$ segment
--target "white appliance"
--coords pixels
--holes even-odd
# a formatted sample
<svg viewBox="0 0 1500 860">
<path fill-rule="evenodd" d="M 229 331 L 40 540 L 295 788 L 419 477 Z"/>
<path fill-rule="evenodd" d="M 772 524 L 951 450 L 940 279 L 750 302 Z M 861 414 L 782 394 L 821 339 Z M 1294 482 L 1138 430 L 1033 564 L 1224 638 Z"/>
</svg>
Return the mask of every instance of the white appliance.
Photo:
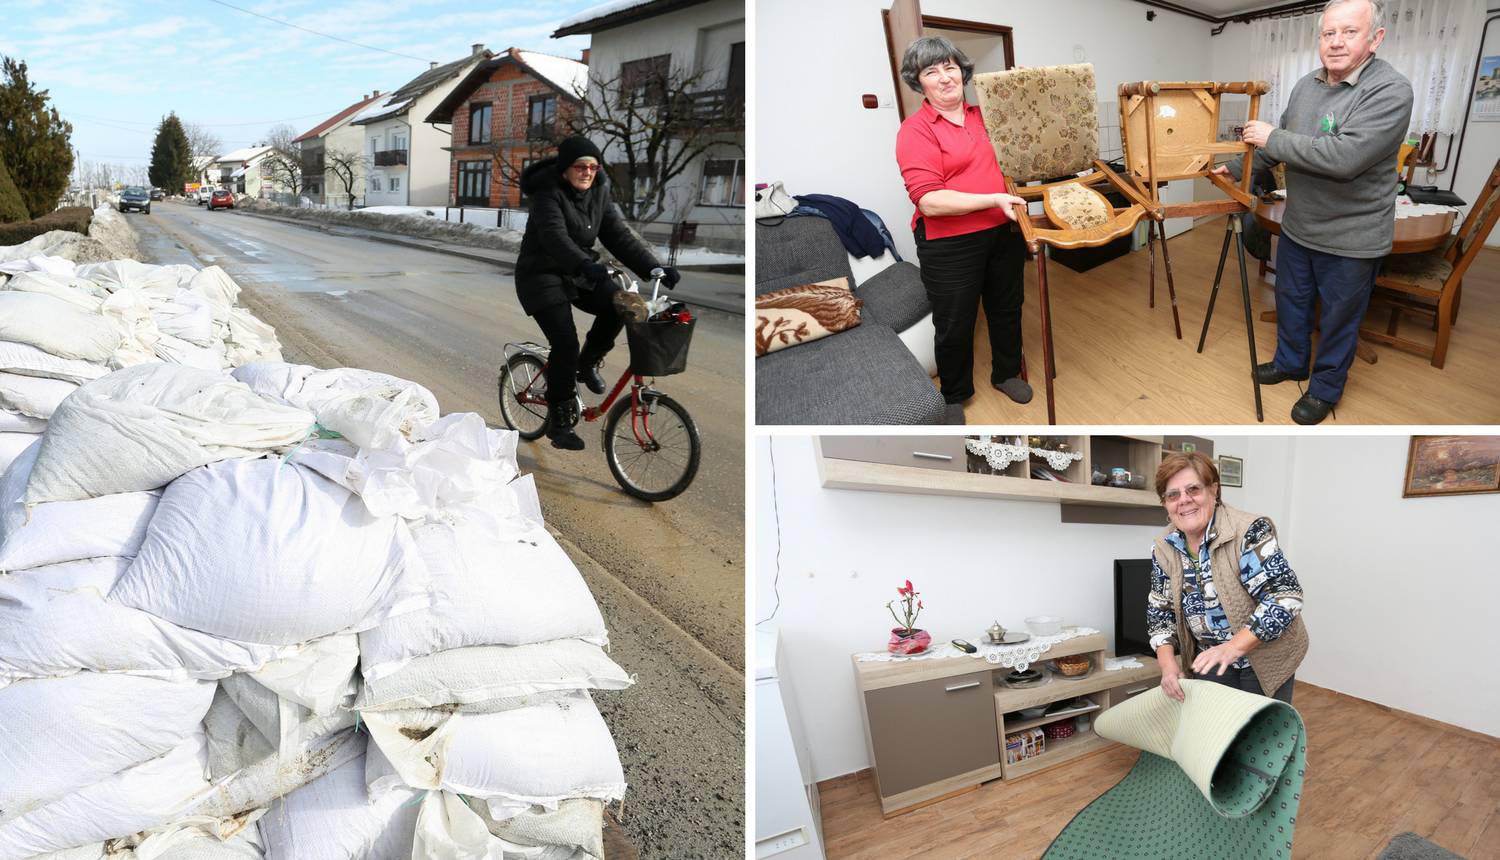
<svg viewBox="0 0 1500 860">
<path fill-rule="evenodd" d="M 818 792 L 811 775 L 810 765 L 793 694 L 782 660 L 778 629 L 756 629 L 756 685 L 755 860 L 823 860 Z"/>
</svg>

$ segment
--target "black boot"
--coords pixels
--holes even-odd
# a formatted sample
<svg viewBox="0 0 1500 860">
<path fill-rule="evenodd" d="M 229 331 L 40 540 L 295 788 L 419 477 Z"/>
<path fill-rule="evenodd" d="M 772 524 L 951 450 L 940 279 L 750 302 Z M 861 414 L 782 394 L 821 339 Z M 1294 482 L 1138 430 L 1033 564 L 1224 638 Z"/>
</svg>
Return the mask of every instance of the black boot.
<svg viewBox="0 0 1500 860">
<path fill-rule="evenodd" d="M 597 358 L 587 357 L 580 355 L 576 377 L 578 381 L 582 382 L 588 390 L 597 395 L 605 394 L 606 384 L 600 372 L 603 360 L 602 356 Z"/>
<path fill-rule="evenodd" d="M 579 418 L 574 402 L 556 403 L 548 402 L 548 428 L 546 434 L 554 448 L 577 451 L 584 449 L 585 443 L 573 430 Z"/>
</svg>

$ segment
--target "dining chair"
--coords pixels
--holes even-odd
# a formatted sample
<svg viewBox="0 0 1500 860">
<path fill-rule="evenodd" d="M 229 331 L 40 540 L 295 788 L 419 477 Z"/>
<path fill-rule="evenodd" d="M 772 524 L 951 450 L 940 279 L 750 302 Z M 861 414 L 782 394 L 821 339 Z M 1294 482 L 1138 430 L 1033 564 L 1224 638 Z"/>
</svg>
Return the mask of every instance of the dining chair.
<svg viewBox="0 0 1500 860">
<path fill-rule="evenodd" d="M 1456 323 L 1463 276 L 1483 247 L 1484 241 L 1500 218 L 1500 159 L 1496 164 L 1457 233 L 1451 236 L 1441 249 L 1424 253 L 1387 256 L 1376 280 L 1373 301 L 1390 308 L 1385 333 L 1362 329 L 1361 334 L 1366 339 L 1430 358 L 1432 366 L 1441 369 L 1444 365 L 1452 327 Z M 1398 336 L 1399 324 L 1406 313 L 1429 320 L 1437 335 L 1431 344 Z"/>
</svg>

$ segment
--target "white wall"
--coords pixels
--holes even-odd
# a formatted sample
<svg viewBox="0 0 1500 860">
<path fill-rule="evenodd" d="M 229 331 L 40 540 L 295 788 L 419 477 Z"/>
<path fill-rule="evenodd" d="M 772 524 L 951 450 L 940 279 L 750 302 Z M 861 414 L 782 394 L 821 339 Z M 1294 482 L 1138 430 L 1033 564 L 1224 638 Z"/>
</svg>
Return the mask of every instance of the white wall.
<svg viewBox="0 0 1500 860">
<path fill-rule="evenodd" d="M 363 129 L 365 138 L 362 149 L 368 165 L 363 194 L 365 206 L 394 205 L 407 205 L 410 191 L 409 170 L 413 155 L 412 129 L 407 120 L 412 114 L 404 113 L 396 117 L 356 127 Z M 392 150 L 397 137 L 405 137 L 408 153 L 408 165 L 375 166 L 374 152 Z M 390 183 L 392 178 L 400 179 L 400 189 L 391 191 Z M 378 178 L 380 182 L 380 191 L 373 190 L 372 181 Z"/>
<path fill-rule="evenodd" d="M 902 581 L 912 579 L 927 606 L 918 622 L 938 640 L 977 639 L 993 619 L 1017 628 L 1029 614 L 1048 613 L 1113 634 L 1112 559 L 1148 557 L 1155 528 L 1062 524 L 1057 504 L 822 489 L 818 484 L 810 437 L 776 436 L 756 439 L 756 578 L 754 620 L 763 621 L 775 607 L 779 506 L 780 606 L 772 622 L 782 633 L 790 680 L 799 699 L 815 779 L 822 780 L 868 767 L 850 654 L 882 649 L 892 622 L 884 607 Z M 1407 437 L 1215 436 L 1215 453 L 1244 459 L 1244 488 L 1223 488 L 1225 503 L 1272 517 L 1288 558 L 1306 589 L 1311 650 L 1297 676 L 1304 681 L 1500 737 L 1500 685 L 1493 664 L 1478 658 L 1493 651 L 1493 631 L 1500 618 L 1500 586 L 1492 553 L 1481 552 L 1480 536 L 1500 518 L 1500 495 L 1402 500 Z M 1466 654 L 1465 669 L 1434 669 L 1433 652 Z"/>
<path fill-rule="evenodd" d="M 899 122 L 881 11 L 889 6 L 888 0 L 846 0 L 836 3 L 810 3 L 799 0 L 758 0 L 755 78 L 755 182 L 783 180 L 792 194 L 825 193 L 845 197 L 881 215 L 904 257 L 915 260 L 915 245 L 908 228 L 912 212 L 893 153 Z M 1159 9 L 1153 22 L 1146 22 L 1147 7 L 1132 0 L 1014 0 L 999 5 L 988 0 L 924 0 L 923 14 L 1012 26 L 1017 65 L 1036 66 L 1086 62 L 1094 64 L 1100 100 L 1115 104 L 1118 83 L 1139 80 L 1199 80 L 1213 68 L 1209 23 Z M 824 47 L 812 53 L 792 49 L 812 33 L 823 34 Z M 877 94 L 881 108 L 861 108 L 861 94 Z"/>
<path fill-rule="evenodd" d="M 1287 555 L 1308 593 L 1306 615 L 1311 647 L 1297 677 L 1332 690 L 1500 737 L 1500 671 L 1494 663 L 1495 633 L 1500 621 L 1500 562 L 1490 541 L 1500 520 L 1500 494 L 1402 499 L 1409 436 L 1338 437 L 1306 435 L 1297 438 L 1292 517 L 1300 529 L 1296 551 Z"/>
</svg>

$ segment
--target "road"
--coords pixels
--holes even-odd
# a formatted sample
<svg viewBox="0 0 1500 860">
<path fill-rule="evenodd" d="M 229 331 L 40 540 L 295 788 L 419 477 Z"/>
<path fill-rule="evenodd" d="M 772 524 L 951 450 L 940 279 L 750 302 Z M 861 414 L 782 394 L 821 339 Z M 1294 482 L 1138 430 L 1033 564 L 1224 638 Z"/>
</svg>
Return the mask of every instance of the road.
<svg viewBox="0 0 1500 860">
<path fill-rule="evenodd" d="M 692 411 L 703 439 L 703 464 L 689 491 L 672 501 L 651 506 L 622 493 L 604 463 L 595 424 L 579 427 L 589 447 L 578 454 L 523 441 L 517 454 L 522 470 L 535 475 L 547 523 L 558 532 L 596 593 L 611 632 L 613 657 L 639 680 L 631 690 L 595 696 L 616 737 L 631 789 L 623 826 L 644 857 L 740 856 L 744 842 L 744 385 L 743 316 L 701 309 L 687 373 L 660 379 L 660 387 Z M 365 367 L 417 381 L 432 390 L 445 412 L 474 411 L 502 427 L 494 389 L 504 342 L 540 339 L 540 333 L 517 305 L 512 278 L 492 264 L 323 232 L 233 212 L 158 202 L 149 216 L 131 215 L 147 261 L 221 266 L 244 288 L 239 301 L 276 329 L 287 360 L 322 366 Z M 606 364 L 606 374 L 623 366 L 623 342 Z"/>
</svg>

